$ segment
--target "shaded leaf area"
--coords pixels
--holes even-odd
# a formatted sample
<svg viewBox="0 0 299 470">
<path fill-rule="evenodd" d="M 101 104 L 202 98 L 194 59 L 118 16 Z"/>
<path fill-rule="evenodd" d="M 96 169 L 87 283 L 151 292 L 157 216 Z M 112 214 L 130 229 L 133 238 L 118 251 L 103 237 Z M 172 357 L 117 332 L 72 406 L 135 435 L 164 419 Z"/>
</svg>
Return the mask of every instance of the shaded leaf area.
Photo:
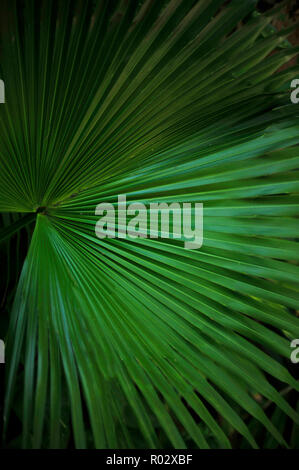
<svg viewBox="0 0 299 470">
<path fill-rule="evenodd" d="M 290 340 L 299 336 L 299 320 L 293 313 L 298 307 L 298 225 L 299 109 L 290 103 L 289 84 L 299 65 L 276 72 L 299 52 L 286 41 L 290 31 L 268 31 L 278 8 L 261 15 L 255 12 L 255 1 L 190 0 L 162 2 L 109 1 L 44 1 L 11 2 L 6 28 L 1 31 L 1 74 L 6 84 L 6 105 L 0 108 L 0 210 L 4 212 L 36 213 L 37 220 L 13 304 L 7 342 L 8 371 L 4 419 L 6 431 L 12 409 L 21 418 L 23 447 L 65 447 L 69 441 L 68 429 L 71 422 L 73 444 L 78 448 L 158 447 L 232 447 L 238 435 L 244 447 L 296 446 L 299 418 L 296 406 L 281 389 L 298 397 L 299 384 L 289 366 Z M 129 202 L 204 202 L 204 244 L 200 250 L 186 250 L 182 240 L 144 238 L 99 240 L 95 234 L 95 207 L 101 202 L 117 202 L 118 194 L 126 194 Z M 284 423 L 291 423 L 292 435 L 286 439 Z M 16 406 L 20 395 L 23 405 Z"/>
<path fill-rule="evenodd" d="M 14 222 L 8 226 L 4 226 L 0 231 L 0 244 L 1 244 L 8 240 L 21 230 L 24 226 L 25 227 L 35 220 L 35 215 L 30 213 L 25 216 L 21 218 L 19 218 Z"/>
</svg>

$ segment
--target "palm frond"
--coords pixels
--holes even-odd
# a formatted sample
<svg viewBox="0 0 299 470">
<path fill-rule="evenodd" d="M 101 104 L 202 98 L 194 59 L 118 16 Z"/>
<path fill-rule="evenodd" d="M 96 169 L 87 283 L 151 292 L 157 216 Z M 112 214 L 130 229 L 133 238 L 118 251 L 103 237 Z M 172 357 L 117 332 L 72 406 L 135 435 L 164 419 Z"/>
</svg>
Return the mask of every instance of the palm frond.
<svg viewBox="0 0 299 470">
<path fill-rule="evenodd" d="M 144 447 L 161 447 L 164 436 L 172 447 L 212 447 L 201 425 L 208 427 L 217 447 L 231 448 L 231 440 L 217 419 L 218 414 L 254 448 L 259 444 L 243 411 L 267 430 L 269 443 L 287 446 L 281 426 L 276 426 L 253 396 L 257 392 L 277 406 L 277 412 L 299 424 L 299 415 L 279 391 L 285 383 L 298 393 L 299 385 L 285 365 L 290 356 L 289 339 L 299 336 L 299 320 L 291 311 L 298 309 L 298 289 L 299 141 L 298 108 L 289 102 L 288 84 L 299 66 L 279 72 L 279 68 L 299 52 L 285 41 L 290 31 L 265 33 L 277 10 L 263 16 L 256 13 L 254 0 L 225 2 L 221 0 L 121 1 L 25 1 L 10 0 L 6 5 L 7 22 L 1 33 L 1 74 L 6 86 L 6 103 L 0 107 L 0 208 L 1 212 L 36 213 L 36 224 L 15 297 L 7 340 L 8 379 L 6 388 L 5 425 L 7 429 L 20 363 L 24 363 L 23 424 L 23 447 L 62 447 L 62 427 L 70 414 L 75 447 L 117 448 L 137 446 L 127 412 L 135 417 Z M 97 239 L 95 207 L 100 202 L 116 202 L 117 194 L 126 194 L 128 202 L 202 202 L 204 206 L 204 244 L 200 250 L 187 251 L 179 239 Z M 68 394 L 68 406 L 63 405 L 65 389 Z"/>
</svg>

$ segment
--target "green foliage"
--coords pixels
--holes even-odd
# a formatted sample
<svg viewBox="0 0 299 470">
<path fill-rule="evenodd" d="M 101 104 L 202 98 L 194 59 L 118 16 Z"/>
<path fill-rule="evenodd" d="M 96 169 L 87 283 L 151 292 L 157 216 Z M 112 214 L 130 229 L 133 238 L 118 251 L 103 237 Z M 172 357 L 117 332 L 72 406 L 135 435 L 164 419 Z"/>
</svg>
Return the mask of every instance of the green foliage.
<svg viewBox="0 0 299 470">
<path fill-rule="evenodd" d="M 288 32 L 268 31 L 276 10 L 262 16 L 255 13 L 255 1 L 192 0 L 150 1 L 54 1 L 3 1 L 1 35 L 1 75 L 6 87 L 6 103 L 0 107 L 0 210 L 4 213 L 30 213 L 0 235 L 3 240 L 29 222 L 38 209 L 34 231 L 18 283 L 7 336 L 7 377 L 5 411 L 5 433 L 9 430 L 10 413 L 21 414 L 23 447 L 60 447 L 68 445 L 70 425 L 75 447 L 232 447 L 235 438 L 244 437 L 245 446 L 286 446 L 283 422 L 293 422 L 293 441 L 298 432 L 299 415 L 280 391 L 286 385 L 297 394 L 299 385 L 289 371 L 290 339 L 299 337 L 299 321 L 293 311 L 298 308 L 298 290 L 299 140 L 298 107 L 290 103 L 288 85 L 299 67 L 278 71 L 298 51 L 285 42 Z M 117 194 L 126 194 L 129 202 L 204 202 L 204 244 L 200 250 L 185 250 L 181 241 L 169 239 L 100 240 L 95 237 L 95 206 L 101 202 L 116 202 Z M 273 419 L 262 405 L 269 400 L 275 408 Z M 258 438 L 257 425 L 267 433 L 266 443 Z M 17 411 L 17 391 L 21 385 L 22 407 Z"/>
</svg>

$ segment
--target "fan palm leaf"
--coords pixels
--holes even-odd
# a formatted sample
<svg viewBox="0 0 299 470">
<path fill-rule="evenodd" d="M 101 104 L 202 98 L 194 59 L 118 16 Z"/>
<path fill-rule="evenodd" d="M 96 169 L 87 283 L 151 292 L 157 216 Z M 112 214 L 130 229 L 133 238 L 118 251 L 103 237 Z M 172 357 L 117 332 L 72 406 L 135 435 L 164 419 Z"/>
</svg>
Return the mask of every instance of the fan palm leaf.
<svg viewBox="0 0 299 470">
<path fill-rule="evenodd" d="M 298 392 L 299 386 L 286 365 L 290 355 L 289 339 L 299 337 L 299 320 L 293 313 L 298 307 L 298 282 L 299 146 L 298 108 L 290 102 L 288 86 L 299 66 L 280 71 L 280 67 L 299 52 L 286 41 L 289 31 L 272 31 L 270 24 L 277 10 L 261 16 L 255 12 L 255 1 L 191 0 L 151 1 L 54 1 L 3 2 L 6 21 L 1 30 L 1 74 L 6 87 L 6 103 L 0 107 L 0 211 L 26 214 L 0 236 L 5 239 L 36 218 L 33 235 L 18 283 L 6 340 L 8 371 L 4 420 L 7 428 L 21 364 L 23 368 L 22 446 L 35 448 L 64 446 L 63 429 L 70 416 L 75 447 L 135 447 L 134 420 L 144 447 L 161 447 L 166 440 L 172 447 L 183 448 L 191 444 L 206 449 L 212 445 L 202 424 L 209 430 L 216 447 L 231 448 L 229 436 L 218 419 L 218 415 L 252 447 L 258 446 L 245 414 L 255 419 L 279 445 L 287 446 L 282 432 L 254 398 L 255 392 L 274 403 L 281 414 L 298 424 L 298 414 L 279 391 L 286 384 Z M 119 194 L 126 194 L 128 202 L 202 202 L 204 206 L 204 242 L 201 250 L 185 250 L 182 240 L 142 238 L 128 239 L 97 239 L 95 207 L 101 202 L 115 203 Z"/>
</svg>

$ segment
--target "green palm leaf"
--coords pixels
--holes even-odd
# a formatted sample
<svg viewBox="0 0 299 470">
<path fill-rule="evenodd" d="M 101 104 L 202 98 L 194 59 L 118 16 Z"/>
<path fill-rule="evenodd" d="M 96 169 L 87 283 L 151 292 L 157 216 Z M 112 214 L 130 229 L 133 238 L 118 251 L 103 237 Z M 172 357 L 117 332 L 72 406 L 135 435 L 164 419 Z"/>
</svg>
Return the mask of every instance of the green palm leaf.
<svg viewBox="0 0 299 470">
<path fill-rule="evenodd" d="M 4 420 L 7 429 L 20 368 L 23 363 L 23 447 L 63 447 L 63 429 L 71 418 L 75 447 L 135 447 L 134 420 L 144 446 L 154 448 L 167 444 L 181 449 L 191 444 L 205 449 L 212 446 L 205 429 L 209 430 L 216 447 L 231 447 L 229 436 L 217 418 L 217 414 L 252 447 L 258 446 L 244 413 L 259 421 L 268 434 L 268 446 L 287 445 L 281 430 L 253 397 L 257 392 L 278 406 L 275 416 L 280 413 L 298 424 L 299 416 L 279 390 L 286 384 L 298 392 L 299 385 L 286 366 L 290 353 L 289 340 L 299 336 L 299 320 L 291 311 L 298 308 L 298 225 L 299 110 L 289 102 L 288 84 L 299 66 L 280 71 L 280 67 L 299 52 L 285 41 L 290 31 L 268 33 L 275 10 L 262 17 L 255 12 L 255 1 L 192 0 L 146 1 L 25 1 L 23 9 L 17 1 L 3 2 L 7 21 L 1 32 L 1 74 L 6 86 L 6 103 L 0 107 L 0 211 L 37 214 L 34 232 L 15 295 L 7 341 L 8 372 Z M 182 241 L 171 239 L 99 239 L 95 237 L 96 207 L 100 202 L 116 202 L 117 194 L 126 194 L 129 202 L 204 202 L 204 244 L 200 250 L 185 250 Z M 30 214 L 11 227 L 11 233 L 23 226 Z"/>
</svg>

